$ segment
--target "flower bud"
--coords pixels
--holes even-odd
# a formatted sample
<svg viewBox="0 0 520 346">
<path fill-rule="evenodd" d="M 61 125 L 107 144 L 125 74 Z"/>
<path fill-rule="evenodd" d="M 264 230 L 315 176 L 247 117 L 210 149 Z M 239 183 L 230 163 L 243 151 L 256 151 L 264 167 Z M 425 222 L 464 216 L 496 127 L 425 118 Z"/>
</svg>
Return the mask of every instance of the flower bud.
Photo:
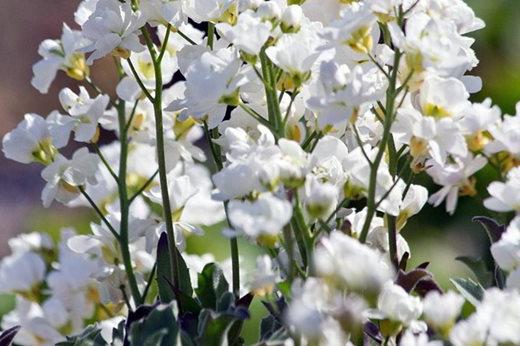
<svg viewBox="0 0 520 346">
<path fill-rule="evenodd" d="M 264 2 L 259 6 L 257 10 L 257 14 L 263 19 L 268 20 L 278 20 L 280 19 L 282 15 L 281 10 L 278 4 L 274 2 Z"/>
<path fill-rule="evenodd" d="M 302 17 L 303 17 L 303 12 L 301 7 L 297 5 L 290 5 L 284 12 L 282 16 L 281 28 L 283 32 L 288 33 L 292 33 L 296 32 L 300 29 Z"/>
<path fill-rule="evenodd" d="M 313 177 L 307 179 L 304 190 L 304 200 L 307 210 L 312 217 L 320 219 L 328 217 L 332 212 L 337 204 L 337 190 L 334 185 L 327 183 L 320 183 L 317 178 Z"/>
</svg>

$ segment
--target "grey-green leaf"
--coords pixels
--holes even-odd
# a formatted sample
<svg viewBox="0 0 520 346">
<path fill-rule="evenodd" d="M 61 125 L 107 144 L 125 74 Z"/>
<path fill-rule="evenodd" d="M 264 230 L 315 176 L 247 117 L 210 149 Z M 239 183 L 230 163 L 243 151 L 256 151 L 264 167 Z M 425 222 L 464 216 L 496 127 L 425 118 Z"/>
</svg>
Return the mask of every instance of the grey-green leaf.
<svg viewBox="0 0 520 346">
<path fill-rule="evenodd" d="M 141 319 L 136 321 L 131 324 L 128 338 L 131 345 L 146 345 L 175 346 L 177 343 L 177 337 L 179 332 L 179 328 L 175 317 L 174 304 L 170 303 L 171 304 L 159 304 L 146 316 Z"/>
<path fill-rule="evenodd" d="M 468 278 L 455 278 L 450 280 L 463 297 L 474 306 L 477 306 L 483 298 L 485 290 L 480 284 Z"/>
</svg>

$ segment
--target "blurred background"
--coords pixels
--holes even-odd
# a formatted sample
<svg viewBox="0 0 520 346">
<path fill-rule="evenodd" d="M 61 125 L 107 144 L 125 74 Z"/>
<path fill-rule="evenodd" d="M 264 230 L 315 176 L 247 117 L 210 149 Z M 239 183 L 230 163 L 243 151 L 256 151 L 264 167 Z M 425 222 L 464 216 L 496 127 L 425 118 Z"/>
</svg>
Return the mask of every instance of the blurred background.
<svg viewBox="0 0 520 346">
<path fill-rule="evenodd" d="M 73 26 L 73 13 L 78 3 L 74 0 L 0 0 L 0 137 L 17 125 L 25 113 L 37 113 L 45 116 L 54 109 L 59 109 L 57 94 L 68 82 L 61 72 L 47 95 L 40 95 L 30 84 L 32 74 L 31 67 L 39 58 L 37 51 L 39 43 L 46 38 L 56 38 L 60 36 L 63 21 Z M 477 102 L 489 96 L 505 113 L 514 114 L 515 102 L 520 99 L 520 10 L 520 0 L 465 0 L 487 24 L 486 28 L 473 34 L 476 40 L 474 47 L 481 63 L 473 73 L 482 77 L 484 85 L 482 92 L 472 96 Z M 480 205 L 479 201 L 468 198 L 462 198 L 454 216 L 450 217 L 444 210 L 444 206 L 434 209 L 429 206 L 409 223 L 403 234 L 409 242 L 412 250 L 412 265 L 431 260 L 430 268 L 443 286 L 449 287 L 448 277 L 470 275 L 464 266 L 454 259 L 458 255 L 488 256 L 488 245 L 486 236 L 479 226 L 471 222 L 472 216 L 489 214 Z M 7 240 L 20 232 L 42 231 L 54 234 L 63 226 L 73 226 L 86 231 L 90 217 L 84 210 L 63 209 L 56 203 L 49 209 L 41 208 L 40 193 L 43 186 L 38 165 L 23 165 L 7 160 L 0 153 L 0 258 L 8 254 Z M 207 236 L 189 244 L 192 251 L 205 251 L 210 245 L 218 260 L 228 257 L 228 246 L 217 231 L 209 231 Z M 93 70 L 93 78 L 104 90 L 112 90 L 110 69 L 105 69 L 102 63 Z M 478 177 L 478 185 L 484 195 L 488 180 L 495 178 L 492 171 L 482 171 Z M 9 299 L 0 297 L 0 312 L 8 308 L 11 303 Z"/>
</svg>

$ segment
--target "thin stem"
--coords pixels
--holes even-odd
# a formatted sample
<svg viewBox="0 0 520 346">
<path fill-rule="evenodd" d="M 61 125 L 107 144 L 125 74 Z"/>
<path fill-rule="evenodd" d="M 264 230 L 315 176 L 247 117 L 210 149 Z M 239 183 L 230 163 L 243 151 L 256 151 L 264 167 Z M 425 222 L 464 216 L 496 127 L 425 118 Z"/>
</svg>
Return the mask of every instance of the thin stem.
<svg viewBox="0 0 520 346">
<path fill-rule="evenodd" d="M 393 122 L 396 93 L 396 86 L 397 76 L 401 54 L 398 50 L 394 56 L 394 61 L 393 68 L 387 92 L 386 99 L 384 126 L 384 130 L 382 138 L 379 144 L 378 151 L 371 166 L 369 181 L 369 189 L 367 199 L 367 215 L 359 238 L 360 242 L 365 243 L 371 223 L 376 211 L 376 205 L 375 198 L 377 183 L 377 176 L 380 164 L 383 158 L 388 141 L 391 135 L 390 130 Z"/>
<path fill-rule="evenodd" d="M 109 172 L 117 184 L 119 179 L 117 175 L 112 168 L 101 151 L 99 147 L 96 143 L 92 143 L 92 146 L 102 162 Z"/>
<path fill-rule="evenodd" d="M 307 262 L 307 273 L 311 275 L 314 271 L 313 258 L 313 248 L 314 242 L 311 234 L 306 222 L 303 214 L 297 192 L 295 195 L 295 204 L 293 210 L 293 215 L 296 227 L 295 234 L 299 234 L 303 240 L 303 244 L 305 248 L 305 255 Z"/>
<path fill-rule="evenodd" d="M 260 53 L 260 60 L 261 62 L 264 85 L 267 100 L 268 110 L 268 114 L 269 122 L 274 129 L 279 138 L 283 136 L 283 129 L 281 129 L 282 122 L 281 115 L 280 107 L 276 90 L 276 83 L 277 85 L 276 77 L 273 70 L 273 66 L 271 62 L 267 56 L 263 48 Z"/>
<path fill-rule="evenodd" d="M 240 293 L 240 281 L 239 256 L 238 241 L 236 237 L 230 239 L 230 247 L 232 263 L 232 287 L 235 297 L 238 297 Z M 228 215 L 227 209 L 227 202 L 225 202 L 226 215 Z M 229 219 L 228 222 L 229 224 Z"/>
<path fill-rule="evenodd" d="M 125 127 L 125 131 L 128 132 L 132 124 L 136 111 L 139 101 L 139 99 L 137 99 L 134 103 L 129 119 Z"/>
<path fill-rule="evenodd" d="M 306 150 L 310 147 L 312 140 L 318 136 L 318 133 L 315 131 L 313 131 L 305 140 L 302 144 L 302 149 Z"/>
<path fill-rule="evenodd" d="M 157 158 L 159 169 L 159 177 L 161 190 L 163 210 L 163 216 L 166 228 L 171 266 L 171 272 L 173 280 L 173 285 L 178 289 L 180 275 L 179 274 L 179 261 L 177 255 L 178 251 L 176 247 L 175 235 L 173 225 L 172 209 L 170 203 L 166 165 L 163 121 L 162 98 L 163 87 L 161 65 L 157 58 L 156 52 L 148 30 L 142 27 L 142 32 L 147 46 L 153 61 L 155 78 L 155 96 L 153 99 L 153 104 L 155 120 L 157 149 Z"/>
<path fill-rule="evenodd" d="M 168 24 L 166 31 L 165 37 L 162 43 L 162 45 L 158 59 L 158 63 L 160 64 L 161 63 L 166 50 L 170 35 L 171 29 L 171 24 Z"/>
<path fill-rule="evenodd" d="M 146 301 L 147 296 L 150 288 L 153 281 L 153 278 L 156 272 L 157 265 L 157 261 L 156 261 L 153 266 L 148 278 L 147 283 L 142 295 L 140 304 L 144 304 Z"/>
<path fill-rule="evenodd" d="M 208 141 L 208 142 L 213 159 L 219 171 L 223 169 L 223 165 L 219 148 L 216 145 L 212 139 L 212 135 L 210 130 L 206 121 L 204 121 L 203 124 L 204 132 Z"/>
<path fill-rule="evenodd" d="M 133 311 L 129 298 L 126 292 L 126 288 L 125 285 L 120 285 L 119 287 L 122 293 L 123 299 L 129 310 L 131 312 Z"/>
<path fill-rule="evenodd" d="M 103 91 L 97 86 L 95 84 L 90 77 L 86 77 L 85 80 L 86 83 L 98 93 L 98 95 L 102 95 L 103 93 Z M 115 105 L 110 97 L 109 98 L 109 102 L 112 107 L 115 107 Z"/>
<path fill-rule="evenodd" d="M 154 180 L 158 174 L 160 170 L 156 170 L 153 175 L 149 178 L 137 192 L 130 198 L 129 203 L 130 204 L 132 204 L 133 201 L 146 190 Z"/>
<path fill-rule="evenodd" d="M 287 276 L 289 284 L 292 284 L 294 277 L 294 267 L 295 263 L 294 258 L 294 247 L 293 245 L 294 241 L 291 230 L 290 225 L 286 225 L 283 229 L 283 233 L 285 245 L 286 253 L 287 251 L 288 261 L 288 269 Z"/>
<path fill-rule="evenodd" d="M 112 234 L 116 239 L 117 240 L 119 240 L 119 235 L 115 229 L 106 218 L 102 212 L 96 204 L 87 193 L 84 189 L 84 188 L 80 186 L 78 188 L 82 194 L 84 196 L 100 218 L 107 227 Z"/>
<path fill-rule="evenodd" d="M 131 70 L 133 74 L 135 79 L 145 95 L 153 104 L 154 100 L 154 99 L 146 87 L 143 83 L 138 74 L 130 58 L 128 58 L 127 61 Z"/>
<path fill-rule="evenodd" d="M 264 118 L 259 114 L 255 111 L 249 107 L 241 101 L 240 100 L 239 107 L 241 108 L 248 114 L 251 116 L 260 123 L 265 126 L 271 129 L 272 129 L 272 126 L 270 122 Z"/>
<path fill-rule="evenodd" d="M 126 181 L 128 150 L 127 132 L 125 130 L 126 123 L 125 108 L 125 102 L 121 100 L 120 101 L 117 108 L 120 133 L 120 153 L 119 176 L 118 183 L 120 210 L 121 217 L 120 224 L 119 241 L 123 262 L 128 279 L 132 296 L 135 302 L 139 302 L 141 299 L 139 290 L 133 269 L 129 247 L 129 205 L 127 185 Z"/>
<path fill-rule="evenodd" d="M 235 297 L 238 297 L 240 292 L 240 269 L 239 256 L 238 241 L 236 237 L 230 239 L 230 248 L 232 264 L 232 287 Z M 211 151 L 215 164 L 220 171 L 223 167 L 223 164 L 221 155 L 220 150 L 214 142 L 213 139 L 216 136 L 210 131 L 206 121 L 204 121 L 204 131 L 210 147 Z M 232 225 L 229 219 L 228 212 L 228 202 L 224 201 L 224 206 L 227 223 L 231 227 Z"/>
<path fill-rule="evenodd" d="M 366 160 L 369 165 L 370 166 L 374 165 L 373 164 L 368 155 L 361 140 L 359 133 L 355 124 L 352 124 L 353 131 L 354 131 L 357 143 L 360 148 L 361 151 Z"/>
<path fill-rule="evenodd" d="M 215 29 L 215 24 L 211 22 L 208 22 L 207 35 L 207 46 L 212 50 L 213 50 Z"/>
<path fill-rule="evenodd" d="M 190 38 L 180 30 L 177 29 L 176 32 L 184 39 L 189 43 L 192 45 L 196 45 L 197 43 Z"/>
<path fill-rule="evenodd" d="M 291 94 L 290 102 L 286 111 L 285 116 L 282 122 L 282 128 L 285 129 L 287 122 L 289 118 L 290 112 L 292 108 L 294 102 L 299 92 L 295 91 Z"/>
</svg>

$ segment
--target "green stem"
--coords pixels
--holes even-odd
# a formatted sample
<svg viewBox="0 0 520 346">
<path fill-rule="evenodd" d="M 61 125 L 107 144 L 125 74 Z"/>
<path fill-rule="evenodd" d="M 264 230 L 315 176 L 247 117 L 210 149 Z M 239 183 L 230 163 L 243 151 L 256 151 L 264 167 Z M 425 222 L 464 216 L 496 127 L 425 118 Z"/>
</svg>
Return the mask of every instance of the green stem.
<svg viewBox="0 0 520 346">
<path fill-rule="evenodd" d="M 127 61 L 131 70 L 133 74 L 135 79 L 145 95 L 149 100 L 149 101 L 153 103 L 154 101 L 154 99 L 140 78 L 130 58 L 128 58 Z"/>
<path fill-rule="evenodd" d="M 148 188 L 158 174 L 160 170 L 156 170 L 154 173 L 132 197 L 130 198 L 129 203 L 132 204 L 132 202 Z"/>
<path fill-rule="evenodd" d="M 382 138 L 379 144 L 378 151 L 370 167 L 369 188 L 367 200 L 367 215 L 359 238 L 360 242 L 364 243 L 367 237 L 371 222 L 376 212 L 376 203 L 375 198 L 377 182 L 377 175 L 381 161 L 382 161 L 388 141 L 391 136 L 391 132 L 390 132 L 394 117 L 395 99 L 397 95 L 396 88 L 397 76 L 401 54 L 398 50 L 394 56 L 394 62 L 390 80 L 386 96 L 386 100 L 384 126 L 384 130 Z"/>
<path fill-rule="evenodd" d="M 395 268 L 398 268 L 398 264 L 399 260 L 398 261 L 397 246 L 397 238 L 396 221 L 396 217 L 391 215 L 387 215 L 387 226 L 388 230 L 389 250 L 389 254 L 391 263 L 393 264 Z"/>
<path fill-rule="evenodd" d="M 282 118 L 278 97 L 276 89 L 276 80 L 273 69 L 273 65 L 267 56 L 264 48 L 260 53 L 260 58 L 262 69 L 262 73 L 263 77 L 268 109 L 268 116 L 269 122 L 274 129 L 277 136 L 279 138 L 283 137 Z"/>
<path fill-rule="evenodd" d="M 155 276 L 157 265 L 157 261 L 156 261 L 153 266 L 148 278 L 147 283 L 142 295 L 140 304 L 144 304 L 146 301 L 147 296 L 150 288 L 153 281 L 153 277 Z"/>
<path fill-rule="evenodd" d="M 115 238 L 115 239 L 119 241 L 119 235 L 112 225 L 110 223 L 106 218 L 105 216 L 96 204 L 87 193 L 82 186 L 78 187 L 83 196 L 84 196 L 100 218 Z"/>
<path fill-rule="evenodd" d="M 305 249 L 305 255 L 307 267 L 307 273 L 311 275 L 314 271 L 313 258 L 314 242 L 311 234 L 306 222 L 305 221 L 303 213 L 297 193 L 296 192 L 295 203 L 293 211 L 294 224 L 296 227 L 294 230 L 298 240 L 299 236 L 302 242 Z"/>
<path fill-rule="evenodd" d="M 111 176 L 112 176 L 116 183 L 117 184 L 119 179 L 117 175 L 114 171 L 101 151 L 99 147 L 96 143 L 92 143 L 92 146 L 102 162 L 109 172 Z"/>
<path fill-rule="evenodd" d="M 215 25 L 214 23 L 210 22 L 208 22 L 207 37 L 207 44 L 210 49 L 213 50 L 214 41 Z"/>
<path fill-rule="evenodd" d="M 162 98 L 163 84 L 162 77 L 161 64 L 157 58 L 157 54 L 149 33 L 144 27 L 142 31 L 145 41 L 153 61 L 155 78 L 155 95 L 153 102 L 156 132 L 157 157 L 163 208 L 163 216 L 165 223 L 168 240 L 169 253 L 171 264 L 171 272 L 173 280 L 173 284 L 177 289 L 180 282 L 178 252 L 176 246 L 171 205 L 170 204 L 169 191 L 167 179 L 167 172 L 166 167 L 164 134 L 163 121 Z"/>
<path fill-rule="evenodd" d="M 132 266 L 131 255 L 129 249 L 129 237 L 128 233 L 129 223 L 129 204 L 126 180 L 128 150 L 127 133 L 125 130 L 126 125 L 125 108 L 125 102 L 121 100 L 120 101 L 117 107 L 120 135 L 120 154 L 119 175 L 118 184 L 120 208 L 121 219 L 120 224 L 119 241 L 123 262 L 128 279 L 130 288 L 135 303 L 140 302 L 141 298 L 136 279 Z"/>
<path fill-rule="evenodd" d="M 240 269 L 239 256 L 238 241 L 236 237 L 230 239 L 230 248 L 232 264 L 232 287 L 235 297 L 238 297 L 240 292 Z M 215 144 L 213 140 L 217 133 L 213 133 L 208 127 L 207 122 L 203 123 L 205 135 L 208 141 L 213 158 L 218 170 L 222 170 L 223 164 L 220 152 L 220 148 Z M 227 200 L 224 204 L 226 219 L 229 226 L 231 227 L 231 223 L 228 216 L 228 204 Z"/>
</svg>

